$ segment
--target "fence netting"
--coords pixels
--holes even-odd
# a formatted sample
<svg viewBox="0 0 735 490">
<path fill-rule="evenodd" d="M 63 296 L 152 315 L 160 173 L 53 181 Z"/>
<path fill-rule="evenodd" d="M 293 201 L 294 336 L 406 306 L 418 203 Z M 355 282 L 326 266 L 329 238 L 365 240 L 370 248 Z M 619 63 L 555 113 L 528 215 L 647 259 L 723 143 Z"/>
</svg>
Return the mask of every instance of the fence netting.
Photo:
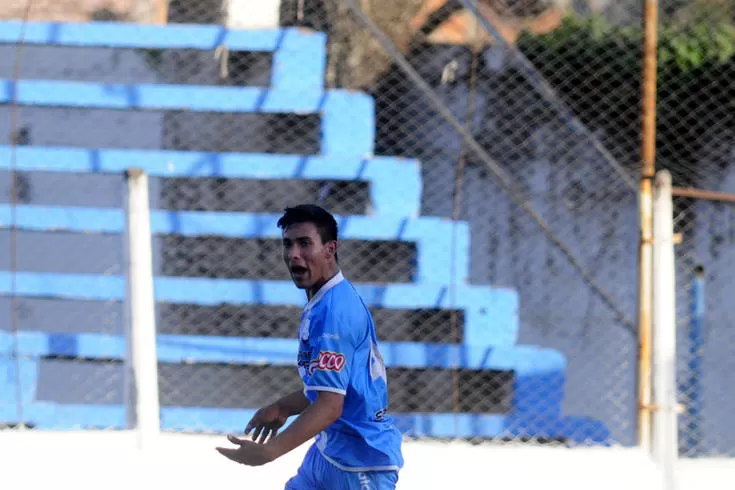
<svg viewBox="0 0 735 490">
<path fill-rule="evenodd" d="M 136 86 L 138 91 L 121 106 L 102 96 L 76 103 L 53 89 L 47 97 L 0 104 L 5 206 L 21 217 L 42 207 L 96 210 L 94 220 L 54 229 L 39 216 L 14 229 L 4 228 L 5 270 L 32 274 L 13 286 L 27 291 L 0 301 L 9 342 L 4 363 L 27 374 L 15 376 L 25 404 L 51 427 L 73 424 L 116 427 L 124 421 L 125 378 L 122 360 L 98 349 L 85 356 L 79 334 L 124 334 L 124 234 L 99 220 L 121 210 L 124 185 L 118 172 L 127 164 L 148 169 L 154 221 L 153 264 L 158 281 L 157 329 L 166 349 L 159 368 L 163 428 L 180 431 L 230 431 L 256 408 L 300 387 L 300 379 L 285 353 L 296 333 L 304 298 L 280 292 L 289 282 L 275 221 L 286 206 L 310 201 L 337 214 L 342 233 L 340 263 L 345 275 L 362 289 L 389 357 L 391 409 L 406 435 L 420 437 L 631 445 L 636 444 L 638 351 L 637 308 L 642 19 L 641 2 L 282 0 L 257 8 L 236 2 L 116 3 L 101 11 L 83 2 L 49 5 L 14 0 L 0 10 L 2 17 L 29 21 L 167 23 L 170 48 L 3 42 L 0 46 L 0 78 L 33 81 Z M 733 192 L 733 51 L 732 2 L 660 2 L 657 167 L 672 170 L 675 186 Z M 728 352 L 733 346 L 726 292 L 733 279 L 733 204 L 686 197 L 676 197 L 678 315 L 683 455 L 731 453 Z M 244 41 L 200 42 L 194 26 L 229 27 L 247 34 Z M 706 283 L 705 316 L 693 314 L 693 296 Z M 44 349 L 30 349 L 35 335 L 55 335 Z M 249 90 L 262 90 L 256 102 L 242 102 Z M 169 93 L 149 91 L 164 84 Z"/>
</svg>

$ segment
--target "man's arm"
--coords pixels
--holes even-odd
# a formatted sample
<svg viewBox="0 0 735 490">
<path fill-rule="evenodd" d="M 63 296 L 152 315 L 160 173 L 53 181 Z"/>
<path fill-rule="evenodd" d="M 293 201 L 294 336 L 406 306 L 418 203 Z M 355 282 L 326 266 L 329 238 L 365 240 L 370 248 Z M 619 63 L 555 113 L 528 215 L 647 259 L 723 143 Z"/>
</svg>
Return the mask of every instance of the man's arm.
<svg viewBox="0 0 735 490">
<path fill-rule="evenodd" d="M 309 405 L 289 427 L 266 443 L 274 459 L 279 457 L 289 452 L 314 437 L 333 423 L 341 416 L 343 407 L 344 395 L 326 391 L 320 391 L 315 402 Z"/>
<path fill-rule="evenodd" d="M 310 365 L 311 374 L 305 384 L 305 389 L 317 393 L 316 401 L 306 408 L 296 420 L 284 431 L 268 441 L 268 450 L 277 458 L 287 453 L 315 436 L 335 422 L 342 414 L 344 399 L 350 383 L 350 373 L 357 342 L 354 336 L 354 330 L 346 327 L 350 317 L 331 312 L 325 317 L 312 360 L 313 366 Z"/>
<path fill-rule="evenodd" d="M 310 403 L 308 399 L 303 392 L 303 390 L 299 390 L 284 396 L 272 404 L 277 407 L 281 413 L 287 417 L 299 414 L 306 410 Z"/>
</svg>

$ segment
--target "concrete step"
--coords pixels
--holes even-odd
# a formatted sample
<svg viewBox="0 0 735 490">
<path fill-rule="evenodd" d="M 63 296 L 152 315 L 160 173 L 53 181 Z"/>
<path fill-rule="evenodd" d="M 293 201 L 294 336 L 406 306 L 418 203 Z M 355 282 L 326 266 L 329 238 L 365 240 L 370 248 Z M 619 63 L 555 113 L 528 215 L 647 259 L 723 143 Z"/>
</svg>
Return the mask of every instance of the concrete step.
<svg viewBox="0 0 735 490">
<path fill-rule="evenodd" d="M 186 151 L 90 149 L 62 147 L 18 147 L 0 146 L 0 171 L 8 171 L 15 166 L 16 171 L 28 173 L 29 186 L 37 181 L 38 191 L 29 191 L 35 199 L 31 204 L 122 207 L 123 182 L 120 174 L 131 167 L 141 168 L 150 176 L 151 206 L 176 210 L 174 198 L 166 199 L 164 179 L 184 179 L 188 182 L 202 182 L 202 188 L 208 179 L 225 180 L 242 204 L 237 211 L 263 211 L 259 209 L 244 209 L 251 200 L 250 206 L 257 206 L 266 199 L 261 195 L 248 194 L 246 185 L 254 186 L 262 181 L 290 183 L 290 194 L 281 196 L 271 188 L 268 196 L 274 207 L 279 199 L 277 212 L 289 201 L 317 202 L 319 197 L 329 202 L 329 189 L 326 196 L 299 196 L 294 189 L 303 179 L 305 188 L 309 183 L 366 185 L 369 201 L 359 204 L 367 215 L 416 218 L 420 213 L 422 187 L 420 162 L 410 159 L 383 157 L 334 157 L 302 155 L 190 152 Z M 88 204 L 82 200 L 87 196 L 91 199 L 95 198 L 94 188 L 102 185 L 106 187 L 102 192 L 107 198 L 100 197 Z M 117 179 L 102 184 L 101 179 L 105 176 Z M 350 193 L 350 199 L 360 199 L 360 194 Z M 0 184 L 9 186 L 9 181 L 0 179 Z M 49 194 L 59 196 L 56 201 L 50 199 Z M 95 183 L 88 186 L 84 183 L 93 179 Z M 225 205 L 229 198 L 218 198 Z M 85 192 L 75 192 L 81 187 Z"/>
<path fill-rule="evenodd" d="M 184 73 L 177 65 L 181 65 L 173 55 L 179 49 L 213 58 L 217 49 L 224 46 L 234 56 L 227 60 L 229 65 L 237 62 L 242 53 L 266 53 L 271 55 L 271 79 L 268 87 L 279 90 L 321 91 L 324 87 L 323 76 L 326 63 L 326 34 L 295 28 L 244 30 L 227 29 L 220 26 L 186 25 L 172 25 L 162 26 L 107 22 L 73 23 L 58 23 L 2 21 L 0 25 L 0 48 L 6 47 L 7 55 L 0 63 L 0 73 L 7 72 L 14 63 L 14 50 L 21 39 L 24 45 L 24 59 L 36 56 L 23 65 L 22 78 L 55 79 L 72 79 L 102 82 L 120 82 L 133 75 L 131 82 L 155 82 L 162 77 L 170 83 L 208 83 L 211 79 L 211 74 Z M 108 48 L 105 52 L 96 51 L 97 59 L 89 57 L 90 48 Z M 73 61 L 83 53 L 78 68 Z M 51 56 L 53 63 L 42 63 Z M 88 70 L 91 63 L 95 70 Z M 13 78 L 6 73 L 5 78 Z"/>
<path fill-rule="evenodd" d="M 321 121 L 319 154 L 370 157 L 374 150 L 374 106 L 372 98 L 362 93 L 340 90 L 316 91 L 303 91 L 248 87 L 220 87 L 164 84 L 101 84 L 95 83 L 28 80 L 15 82 L 0 79 L 0 104 L 16 103 L 20 110 L 21 127 L 27 127 L 35 144 L 39 144 L 34 124 L 49 133 L 66 127 L 75 130 L 62 139 L 63 132 L 55 135 L 56 139 L 73 141 L 81 127 L 69 119 L 73 116 L 82 121 L 89 120 L 90 115 L 96 116 L 95 132 L 108 141 L 99 140 L 95 146 L 120 146 L 113 143 L 121 130 L 119 118 L 131 117 L 118 111 L 125 111 L 140 119 L 129 123 L 130 130 L 142 133 L 141 141 L 151 140 L 143 134 L 161 135 L 164 130 L 164 114 L 179 113 L 177 135 L 187 128 L 192 136 L 202 124 L 220 119 L 224 126 L 210 129 L 214 131 L 221 131 L 233 125 L 232 117 L 248 114 L 294 114 L 301 117 L 310 115 L 319 116 Z M 278 132 L 290 136 L 300 129 L 297 123 L 291 122 L 292 128 L 279 128 Z M 54 141 L 44 145 L 62 146 L 69 144 L 64 141 Z M 225 138 L 219 151 L 226 151 L 227 138 Z M 24 111 L 34 107 L 34 112 L 25 117 Z M 92 143 L 83 139 L 74 146 Z M 262 126 L 251 137 L 257 138 Z M 109 129 L 102 126 L 108 118 Z M 273 153 L 284 153 L 275 147 Z M 248 126 L 238 125 L 244 132 Z M 117 118 L 109 111 L 117 111 Z"/>
</svg>

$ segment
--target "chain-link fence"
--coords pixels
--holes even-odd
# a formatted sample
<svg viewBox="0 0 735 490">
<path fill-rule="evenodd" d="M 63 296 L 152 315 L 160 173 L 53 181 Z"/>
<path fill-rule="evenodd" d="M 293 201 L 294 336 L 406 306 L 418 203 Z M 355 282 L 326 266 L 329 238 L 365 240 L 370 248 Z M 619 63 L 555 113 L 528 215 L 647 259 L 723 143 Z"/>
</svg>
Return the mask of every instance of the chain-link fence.
<svg viewBox="0 0 735 490">
<path fill-rule="evenodd" d="M 3 231 L 10 246 L 7 291 L 18 293 L 17 305 L 3 298 L 4 349 L 0 357 L 18 390 L 4 398 L 5 411 L 39 427 L 124 426 L 123 301 L 122 169 L 136 165 L 151 175 L 162 423 L 166 431 L 238 431 L 253 410 L 300 386 L 290 353 L 304 299 L 282 266 L 276 218 L 285 205 L 316 202 L 338 215 L 343 241 L 339 259 L 346 276 L 358 285 L 372 311 L 389 366 L 391 408 L 406 436 L 632 445 L 636 442 L 638 347 L 636 321 L 641 34 L 641 2 L 443 1 L 409 2 L 290 0 L 263 3 L 259 13 L 235 2 L 206 4 L 181 0 L 164 6 L 147 4 L 150 23 L 164 16 L 175 28 L 127 31 L 133 24 L 35 28 L 5 34 L 0 47 L 0 78 L 22 80 L 0 108 L 5 207 L 19 229 Z M 674 171 L 675 185 L 731 191 L 733 70 L 731 30 L 706 30 L 695 22 L 713 22 L 692 2 L 662 2 L 658 166 Z M 686 454 L 733 452 L 728 428 L 726 290 L 732 255 L 731 205 L 677 198 L 680 266 L 678 272 L 682 402 L 689 410 L 682 418 L 682 444 Z M 103 15 L 81 4 L 54 11 L 16 1 L 3 16 L 38 20 L 135 19 L 135 4 L 115 4 Z M 707 291 L 703 348 L 691 349 L 691 287 L 695 264 L 704 264 Z M 273 19 L 277 23 L 223 35 L 216 25 L 248 27 L 245 18 Z M 680 35 L 695 38 L 682 53 Z"/>
<path fill-rule="evenodd" d="M 664 19 L 669 28 L 662 32 L 661 52 L 670 56 L 661 58 L 659 98 L 657 166 L 672 171 L 675 187 L 675 228 L 680 240 L 676 247 L 677 265 L 678 380 L 681 406 L 684 410 L 680 419 L 680 453 L 685 457 L 735 455 L 735 433 L 732 429 L 731 416 L 735 407 L 731 387 L 734 381 L 731 357 L 735 342 L 732 332 L 733 316 L 727 297 L 735 282 L 735 247 L 733 221 L 735 214 L 735 175 L 732 170 L 735 159 L 733 106 L 735 81 L 735 59 L 732 55 L 735 41 L 735 2 L 685 2 L 679 8 L 664 12 Z"/>
</svg>

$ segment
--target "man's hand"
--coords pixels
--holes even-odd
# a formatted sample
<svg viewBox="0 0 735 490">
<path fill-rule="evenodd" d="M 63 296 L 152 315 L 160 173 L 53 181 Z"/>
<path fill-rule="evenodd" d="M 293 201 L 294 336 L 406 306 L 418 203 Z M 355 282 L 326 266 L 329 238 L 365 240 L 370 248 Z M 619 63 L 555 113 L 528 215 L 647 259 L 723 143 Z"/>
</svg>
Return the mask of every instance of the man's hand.
<svg viewBox="0 0 735 490">
<path fill-rule="evenodd" d="M 276 437 L 271 439 L 266 445 L 272 448 L 274 457 L 277 458 L 289 452 L 314 437 L 335 422 L 342 414 L 344 399 L 344 395 L 326 391 L 319 391 L 315 402 L 306 409 L 300 415 L 292 424 Z"/>
<path fill-rule="evenodd" d="M 271 446 L 264 444 L 260 444 L 243 439 L 238 438 L 232 435 L 228 435 L 228 440 L 240 447 L 234 448 L 229 448 L 217 447 L 216 450 L 229 459 L 238 463 L 250 466 L 260 466 L 269 463 L 275 459 Z"/>
<path fill-rule="evenodd" d="M 246 436 L 253 430 L 252 441 L 256 441 L 260 436 L 258 443 L 263 444 L 269 437 L 272 438 L 277 434 L 279 429 L 286 423 L 288 416 L 276 403 L 272 405 L 259 409 L 247 425 L 244 432 Z"/>
<path fill-rule="evenodd" d="M 233 436 L 228 436 L 229 441 L 240 446 L 236 449 L 216 447 L 218 452 L 233 461 L 252 466 L 262 465 L 272 461 L 289 452 L 315 436 L 337 420 L 341 415 L 343 407 L 344 395 L 325 391 L 320 391 L 315 402 L 307 407 L 289 427 L 276 437 L 279 428 L 285 424 L 287 418 L 286 411 L 277 403 L 259 410 L 248 424 L 245 431 L 246 435 L 255 428 L 252 438 L 253 442 Z M 264 443 L 269 434 L 271 439 Z M 255 442 L 259 435 L 261 440 Z"/>
</svg>

